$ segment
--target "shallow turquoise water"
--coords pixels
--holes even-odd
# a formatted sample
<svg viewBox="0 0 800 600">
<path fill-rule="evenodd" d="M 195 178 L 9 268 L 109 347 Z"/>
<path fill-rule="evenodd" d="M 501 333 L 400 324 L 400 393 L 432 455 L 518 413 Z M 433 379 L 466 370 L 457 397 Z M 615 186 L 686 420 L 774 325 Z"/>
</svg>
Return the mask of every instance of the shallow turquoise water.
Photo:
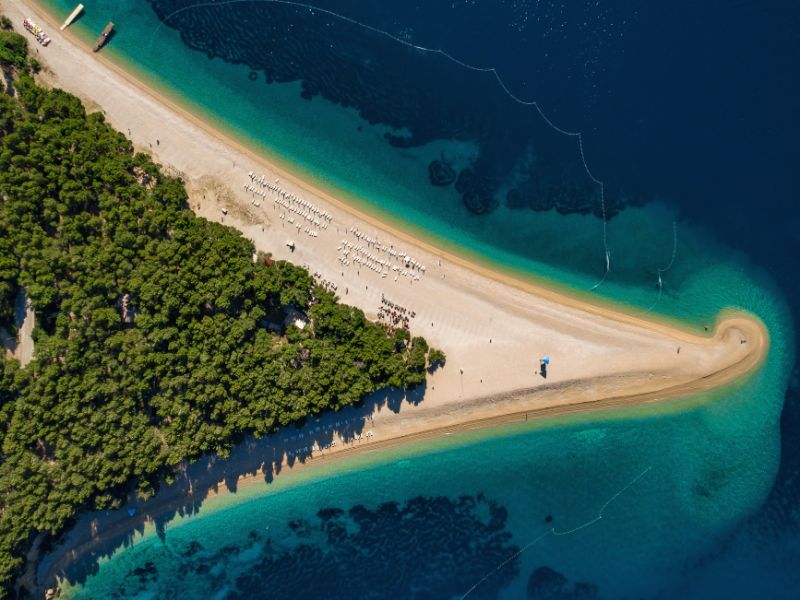
<svg viewBox="0 0 800 600">
<path fill-rule="evenodd" d="M 234 583 L 240 574 L 265 568 L 262 552 L 267 538 L 271 539 L 270 553 L 290 552 L 300 544 L 332 546 L 314 526 L 315 537 L 299 537 L 288 525 L 299 518 L 315 524 L 317 511 L 327 508 L 349 509 L 360 504 L 373 511 L 383 502 L 404 502 L 419 496 L 428 498 L 484 495 L 509 511 L 505 529 L 512 534 L 512 544 L 521 549 L 545 534 L 514 561 L 515 576 L 499 597 L 520 598 L 532 570 L 545 564 L 575 581 L 592 583 L 607 597 L 668 595 L 688 568 L 716 550 L 742 518 L 759 507 L 771 485 L 779 459 L 778 420 L 789 356 L 786 333 L 779 324 L 787 317 L 761 290 L 751 288 L 740 302 L 763 316 L 772 333 L 773 350 L 765 367 L 743 386 L 701 399 L 691 399 L 667 405 L 530 427 L 520 425 L 444 440 L 359 461 L 342 461 L 332 469 L 310 470 L 295 479 L 288 477 L 279 485 L 257 487 L 207 502 L 198 515 L 170 522 L 163 540 L 152 533 L 100 565 L 99 573 L 65 597 L 86 598 L 109 597 L 121 587 L 155 593 L 157 597 L 211 595 Z M 207 561 L 218 566 L 211 574 L 182 570 L 190 560 L 180 556 L 192 542 L 201 543 Z M 404 536 L 432 536 L 448 552 L 451 530 L 423 522 L 399 531 Z M 149 561 L 157 565 L 158 579 L 142 584 L 132 572 Z M 372 547 L 375 555 L 390 554 L 391 539 L 368 538 L 363 543 Z M 456 586 L 455 593 L 463 593 L 503 561 L 499 561 Z M 593 521 L 609 499 L 601 520 L 568 535 L 546 534 L 551 528 L 560 533 Z M 492 585 L 476 588 L 476 597 L 491 597 Z M 313 572 L 293 571 L 299 581 L 313 581 Z M 251 531 L 260 536 L 254 546 Z M 237 555 L 224 548 L 237 548 Z"/>
<path fill-rule="evenodd" d="M 92 43 L 111 15 L 118 25 L 112 44 L 102 52 L 123 62 L 143 78 L 202 113 L 213 116 L 213 122 L 247 143 L 307 173 L 321 185 L 343 191 L 353 200 L 399 225 L 423 231 L 431 238 L 509 269 L 587 290 L 604 274 L 603 221 L 591 216 L 509 210 L 503 207 L 481 219 L 464 210 L 453 187 L 437 188 L 427 184 L 427 164 L 444 152 L 457 163 L 468 159 L 478 151 L 470 141 L 438 140 L 419 148 L 395 149 L 382 138 L 388 128 L 368 124 L 351 108 L 342 108 L 316 96 L 312 101 L 301 101 L 299 83 L 265 85 L 262 80 L 250 82 L 248 67 L 209 59 L 183 45 L 177 32 L 161 25 L 143 1 L 98 1 L 88 3 L 86 13 L 75 26 L 79 35 Z M 645 208 L 628 210 L 608 223 L 608 237 L 613 267 L 607 282 L 600 290 L 603 296 L 648 307 L 657 300 L 656 271 L 669 263 L 673 248 L 673 213 L 663 205 L 653 203 Z M 670 273 L 668 284 L 677 289 L 686 275 L 679 262 Z M 580 159 L 576 142 L 564 141 L 576 165 Z M 67 14 L 72 3 L 61 0 L 46 3 Z M 690 237 L 680 228 L 678 240 L 682 244 Z M 682 259 L 693 248 L 678 247 Z"/>
<path fill-rule="evenodd" d="M 533 570 L 546 564 L 574 582 L 591 582 L 604 597 L 667 597 L 691 568 L 716 551 L 739 522 L 761 504 L 772 483 L 779 461 L 778 421 L 794 353 L 791 318 L 777 288 L 745 258 L 715 243 L 710 233 L 679 221 L 674 264 L 663 275 L 663 294 L 655 286 L 657 273 L 672 261 L 674 212 L 668 203 L 652 202 L 641 207 L 629 207 L 607 224 L 612 270 L 596 295 L 697 326 L 710 323 L 722 308 L 737 307 L 754 312 L 766 323 L 773 340 L 767 364 L 746 383 L 705 398 L 529 428 L 515 426 L 426 445 L 422 453 L 407 449 L 322 471 L 205 504 L 199 516 L 173 521 L 163 539 L 151 534 L 102 563 L 98 573 L 66 597 L 223 597 L 234 592 L 239 575 L 267 569 L 266 557 L 290 556 L 303 544 L 334 554 L 337 546 L 318 532 L 304 537 L 290 527 L 291 522 L 317 523 L 319 509 L 334 507 L 347 511 L 359 504 L 374 512 L 383 501 L 403 504 L 415 497 L 455 499 L 482 495 L 508 511 L 502 529 L 512 535 L 499 555 L 509 558 L 517 548 L 525 550 L 474 590 L 475 597 L 521 598 Z M 512 211 L 503 207 L 480 219 L 461 209 L 453 189 L 433 188 L 420 176 L 430 160 L 444 152 L 462 162 L 479 150 L 469 141 L 438 140 L 420 148 L 397 150 L 384 142 L 385 127 L 368 125 L 353 109 L 343 109 L 317 96 L 310 102 L 299 99 L 300 84 L 250 85 L 247 68 L 209 59 L 183 45 L 175 31 L 162 26 L 142 1 L 91 1 L 75 30 L 91 41 L 110 17 L 119 29 L 106 52 L 220 121 L 232 134 L 312 173 L 319 183 L 343 190 L 365 206 L 400 224 L 421 230 L 437 241 L 522 273 L 545 278 L 585 294 L 603 273 L 603 222 L 592 216 Z M 421 546 L 429 536 L 441 552 L 457 557 L 460 538 L 450 539 L 453 524 L 432 518 L 412 526 L 385 521 Z M 365 560 L 362 569 L 376 568 L 381 556 L 391 557 L 395 538 L 372 535 L 357 541 L 375 563 Z M 504 561 L 481 563 L 444 587 L 453 595 L 463 594 Z M 315 572 L 282 566 L 313 589 Z M 157 576 L 132 572 L 149 561 L 156 567 Z M 48 3 L 66 15 L 72 3 L 59 0 Z M 594 521 L 608 500 L 601 519 L 568 535 L 555 535 Z M 203 545 L 199 554 L 185 555 L 192 540 Z M 204 560 L 216 565 L 201 573 L 194 568 Z M 484 531 L 464 517 L 466 531 Z"/>
</svg>

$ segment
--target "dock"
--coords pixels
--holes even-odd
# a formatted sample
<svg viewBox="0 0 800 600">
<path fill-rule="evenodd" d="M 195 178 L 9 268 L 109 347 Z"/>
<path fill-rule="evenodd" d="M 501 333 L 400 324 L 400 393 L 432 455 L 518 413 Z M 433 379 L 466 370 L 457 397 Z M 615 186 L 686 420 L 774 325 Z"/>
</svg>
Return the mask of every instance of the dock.
<svg viewBox="0 0 800 600">
<path fill-rule="evenodd" d="M 114 28 L 114 22 L 109 22 L 103 30 L 101 34 L 97 40 L 93 50 L 94 52 L 98 52 L 107 42 L 113 32 Z"/>
<path fill-rule="evenodd" d="M 80 14 L 84 9 L 84 4 L 78 4 L 77 6 L 67 18 L 64 22 L 60 28 L 62 31 L 72 23 Z"/>
</svg>

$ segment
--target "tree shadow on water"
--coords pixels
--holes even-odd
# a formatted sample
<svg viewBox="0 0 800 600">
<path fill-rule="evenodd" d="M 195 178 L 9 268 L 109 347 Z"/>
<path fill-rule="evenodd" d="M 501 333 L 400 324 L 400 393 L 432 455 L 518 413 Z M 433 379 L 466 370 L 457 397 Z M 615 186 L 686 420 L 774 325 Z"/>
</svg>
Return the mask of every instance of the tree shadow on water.
<svg viewBox="0 0 800 600">
<path fill-rule="evenodd" d="M 499 591 L 519 574 L 516 560 L 508 561 L 519 552 L 506 528 L 507 512 L 501 505 L 479 494 L 454 498 L 417 496 L 404 502 L 386 502 L 373 508 L 358 503 L 348 507 L 324 506 L 313 517 L 290 520 L 279 528 L 243 527 L 236 541 L 229 539 L 222 545 L 199 538 L 182 537 L 173 541 L 169 549 L 169 572 L 159 576 L 160 561 L 153 555 L 143 557 L 113 582 L 115 597 L 131 597 L 157 589 L 165 596 L 199 583 L 202 589 L 223 592 L 226 600 L 250 598 L 399 598 L 424 599 L 459 597 L 478 580 L 473 598 L 496 598 Z"/>
<path fill-rule="evenodd" d="M 328 450 L 343 445 L 353 449 L 376 440 L 371 429 L 372 416 L 386 409 L 396 414 L 406 405 L 416 406 L 423 401 L 426 389 L 424 383 L 413 389 L 385 389 L 373 393 L 358 405 L 306 419 L 300 424 L 287 426 L 263 438 L 247 437 L 230 452 L 229 456 L 206 455 L 191 463 L 179 465 L 171 483 L 162 485 L 155 496 L 147 500 L 138 499 L 134 493 L 130 494 L 126 503 L 118 509 L 85 513 L 78 517 L 73 526 L 61 536 L 49 554 L 39 562 L 36 594 L 40 595 L 55 584 L 55 576 L 79 585 L 98 572 L 100 559 L 109 557 L 120 548 L 129 547 L 144 532 L 147 525 L 153 525 L 161 541 L 166 540 L 166 525 L 175 518 L 197 514 L 208 497 L 220 491 L 221 485 L 235 494 L 242 479 L 258 477 L 268 484 L 287 466 L 292 467 L 325 457 Z"/>
</svg>

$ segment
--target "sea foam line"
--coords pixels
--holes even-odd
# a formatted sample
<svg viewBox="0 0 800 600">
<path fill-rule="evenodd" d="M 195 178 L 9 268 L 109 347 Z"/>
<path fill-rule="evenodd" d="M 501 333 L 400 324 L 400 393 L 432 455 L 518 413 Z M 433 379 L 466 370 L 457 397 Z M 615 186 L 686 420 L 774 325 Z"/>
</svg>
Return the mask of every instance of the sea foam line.
<svg viewBox="0 0 800 600">
<path fill-rule="evenodd" d="M 554 527 L 547 530 L 519 550 L 488 573 L 461 596 L 460 600 L 464 600 L 477 588 L 490 577 L 530 548 L 549 535 L 557 537 L 570 535 L 589 527 L 602 520 L 604 511 L 621 495 L 635 484 L 647 473 L 653 468 L 650 465 L 608 499 L 602 506 L 595 517 L 588 521 L 574 528 L 564 531 L 557 531 Z"/>
<path fill-rule="evenodd" d="M 387 31 L 330 10 L 305 3 L 288 0 L 225 0 L 221 2 L 206 2 L 193 4 L 174 11 L 165 17 L 153 31 L 149 45 L 151 47 L 156 34 L 164 23 L 176 15 L 192 9 L 208 7 L 220 7 L 234 4 L 251 3 L 267 3 L 284 5 L 306 9 L 312 13 L 317 12 L 325 14 L 383 36 L 408 47 L 426 53 L 439 54 L 455 64 L 472 71 L 492 74 L 506 95 L 520 105 L 534 107 L 545 122 L 554 130 L 563 135 L 576 138 L 582 163 L 587 176 L 599 187 L 602 217 L 602 237 L 604 252 L 605 268 L 601 279 L 591 287 L 589 291 L 594 291 L 602 285 L 610 272 L 611 264 L 611 254 L 608 244 L 606 211 L 603 181 L 594 176 L 588 165 L 584 152 L 582 132 L 568 131 L 556 125 L 544 112 L 536 100 L 522 100 L 512 92 L 501 77 L 496 67 L 485 67 L 469 64 L 453 56 L 441 48 L 432 48 L 412 43 Z"/>
</svg>

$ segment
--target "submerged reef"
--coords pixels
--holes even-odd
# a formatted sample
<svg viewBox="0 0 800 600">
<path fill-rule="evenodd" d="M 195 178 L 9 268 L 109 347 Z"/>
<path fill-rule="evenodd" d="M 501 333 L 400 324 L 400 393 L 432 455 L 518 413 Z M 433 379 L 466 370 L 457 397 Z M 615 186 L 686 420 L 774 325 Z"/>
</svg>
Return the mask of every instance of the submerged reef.
<svg viewBox="0 0 800 600">
<path fill-rule="evenodd" d="M 433 160 L 429 165 L 429 178 L 432 185 L 439 186 L 444 186 L 452 184 L 456 178 L 456 173 L 452 166 L 442 160 Z"/>
<path fill-rule="evenodd" d="M 458 597 L 489 573 L 475 597 L 496 598 L 500 590 L 518 575 L 517 561 L 512 561 L 496 572 L 496 568 L 518 552 L 519 548 L 510 543 L 511 535 L 506 528 L 507 510 L 482 495 L 453 499 L 446 497 L 416 497 L 403 504 L 389 501 L 372 509 L 359 504 L 345 510 L 335 507 L 321 509 L 313 519 L 297 518 L 287 523 L 284 532 L 279 533 L 273 528 L 255 528 L 240 541 L 214 548 L 195 539 L 170 539 L 169 553 L 157 559 L 143 555 L 141 565 L 129 569 L 126 576 L 115 582 L 114 598 L 157 591 L 163 595 L 200 584 L 204 590 L 225 592 L 220 597 L 229 600 L 252 598 L 288 599 L 298 597 L 298 585 L 302 585 L 302 597 L 340 599 L 376 597 L 418 599 Z M 169 567 L 161 574 L 155 566 L 163 560 Z M 164 546 L 153 551 L 164 554 Z"/>
<path fill-rule="evenodd" d="M 190 0 L 148 0 L 162 23 L 178 31 L 186 46 L 229 63 L 246 66 L 250 85 L 263 85 L 256 73 L 263 73 L 266 84 L 300 81 L 302 97 L 308 100 L 320 96 L 343 107 L 352 107 L 370 124 L 390 127 L 384 136 L 388 143 L 399 148 L 420 147 L 435 140 L 474 141 L 480 150 L 471 165 L 456 174 L 452 166 L 439 159 L 428 163 L 428 181 L 435 186 L 454 185 L 464 207 L 475 215 L 491 213 L 504 199 L 508 208 L 541 211 L 555 209 L 563 214 L 578 213 L 610 218 L 623 206 L 607 192 L 605 216 L 602 209 L 599 186 L 587 173 L 575 138 L 553 130 L 532 107 L 513 101 L 497 83 L 477 74 L 465 78 L 465 70 L 440 55 L 418 51 L 380 34 L 327 13 L 279 3 L 240 3 L 221 6 L 210 4 L 198 5 Z M 538 159 L 525 164 L 533 148 Z M 256 23 L 259 34 L 252 35 Z"/>
<path fill-rule="evenodd" d="M 562 574 L 545 565 L 534 570 L 529 579 L 527 589 L 527 600 L 595 600 L 598 596 L 596 586 L 586 583 L 577 583 L 570 585 L 568 579 Z"/>
</svg>

